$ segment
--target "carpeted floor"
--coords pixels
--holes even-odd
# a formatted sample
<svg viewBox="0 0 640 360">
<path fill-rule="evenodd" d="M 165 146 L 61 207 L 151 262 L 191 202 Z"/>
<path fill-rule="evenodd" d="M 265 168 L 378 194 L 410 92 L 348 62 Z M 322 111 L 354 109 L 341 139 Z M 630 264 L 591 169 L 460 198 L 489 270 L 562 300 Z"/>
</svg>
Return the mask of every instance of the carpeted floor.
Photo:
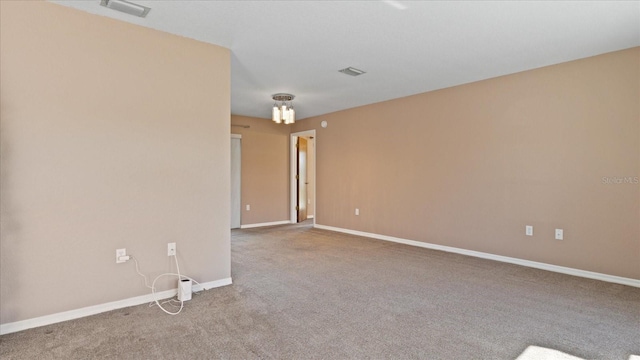
<svg viewBox="0 0 640 360">
<path fill-rule="evenodd" d="M 167 316 L 157 308 L 142 305 L 7 335 L 0 337 L 0 359 L 91 358 L 152 359 L 212 359 L 343 359 L 347 358 L 378 359 L 515 359 L 530 345 L 552 348 L 585 359 L 628 359 L 630 354 L 640 354 L 640 289 L 480 259 L 314 229 L 308 226 L 288 225 L 267 228 L 232 231 L 232 275 L 234 284 L 195 295 L 179 316 Z"/>
</svg>

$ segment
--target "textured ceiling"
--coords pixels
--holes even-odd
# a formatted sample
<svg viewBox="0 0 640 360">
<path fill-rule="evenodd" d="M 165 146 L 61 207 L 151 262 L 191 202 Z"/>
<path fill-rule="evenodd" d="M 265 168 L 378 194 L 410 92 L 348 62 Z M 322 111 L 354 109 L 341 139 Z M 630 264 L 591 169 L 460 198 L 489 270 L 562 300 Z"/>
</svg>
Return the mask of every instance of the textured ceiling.
<svg viewBox="0 0 640 360">
<path fill-rule="evenodd" d="M 152 8 L 147 18 L 139 18 L 99 6 L 99 0 L 81 1 L 52 1 L 52 2 L 101 15 L 226 47 L 232 51 L 231 94 L 233 114 L 269 118 L 272 93 L 287 92 L 296 94 L 295 105 L 298 119 L 508 74 L 640 45 L 640 2 L 634 1 L 204 1 L 133 1 Z M 350 65 L 368 72 L 358 77 L 350 77 L 337 71 Z"/>
</svg>

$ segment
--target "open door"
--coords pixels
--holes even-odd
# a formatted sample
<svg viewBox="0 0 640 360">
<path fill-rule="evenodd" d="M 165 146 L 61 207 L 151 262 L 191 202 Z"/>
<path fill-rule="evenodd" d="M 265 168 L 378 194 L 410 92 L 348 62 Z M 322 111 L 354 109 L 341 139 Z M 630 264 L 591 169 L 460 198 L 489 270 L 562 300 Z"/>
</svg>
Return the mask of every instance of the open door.
<svg viewBox="0 0 640 360">
<path fill-rule="evenodd" d="M 296 174 L 297 184 L 297 222 L 301 222 L 307 220 L 307 143 L 307 139 L 298 136 L 297 147 L 297 170 Z"/>
</svg>

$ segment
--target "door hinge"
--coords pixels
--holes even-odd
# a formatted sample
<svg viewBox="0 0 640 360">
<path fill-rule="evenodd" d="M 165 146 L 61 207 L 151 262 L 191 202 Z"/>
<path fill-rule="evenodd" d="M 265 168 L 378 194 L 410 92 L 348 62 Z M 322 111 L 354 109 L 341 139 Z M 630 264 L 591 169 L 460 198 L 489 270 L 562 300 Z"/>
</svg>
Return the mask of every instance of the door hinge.
<svg viewBox="0 0 640 360">
<path fill-rule="evenodd" d="M 299 175 L 296 175 L 295 178 L 297 180 L 299 180 Z"/>
<path fill-rule="evenodd" d="M 296 211 L 299 211 L 300 210 L 298 205 L 297 207 L 296 205 Z"/>
</svg>

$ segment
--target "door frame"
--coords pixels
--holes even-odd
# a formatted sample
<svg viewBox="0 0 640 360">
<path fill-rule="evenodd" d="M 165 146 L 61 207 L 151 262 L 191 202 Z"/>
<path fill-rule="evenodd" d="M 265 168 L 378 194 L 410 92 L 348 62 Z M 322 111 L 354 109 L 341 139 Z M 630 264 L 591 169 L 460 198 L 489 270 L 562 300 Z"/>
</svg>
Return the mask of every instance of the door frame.
<svg viewBox="0 0 640 360">
<path fill-rule="evenodd" d="M 317 167 L 316 163 L 317 153 L 317 142 L 316 129 L 292 133 L 290 135 L 290 222 L 295 224 L 297 221 L 297 213 L 296 209 L 297 203 L 297 181 L 295 177 L 297 170 L 297 152 L 296 145 L 298 137 L 313 137 L 313 143 L 314 147 L 313 156 L 314 176 L 312 180 L 314 185 L 313 198 L 313 225 L 315 226 L 317 217 L 316 206 L 317 202 L 316 193 L 317 185 L 316 181 L 317 175 Z"/>
</svg>

